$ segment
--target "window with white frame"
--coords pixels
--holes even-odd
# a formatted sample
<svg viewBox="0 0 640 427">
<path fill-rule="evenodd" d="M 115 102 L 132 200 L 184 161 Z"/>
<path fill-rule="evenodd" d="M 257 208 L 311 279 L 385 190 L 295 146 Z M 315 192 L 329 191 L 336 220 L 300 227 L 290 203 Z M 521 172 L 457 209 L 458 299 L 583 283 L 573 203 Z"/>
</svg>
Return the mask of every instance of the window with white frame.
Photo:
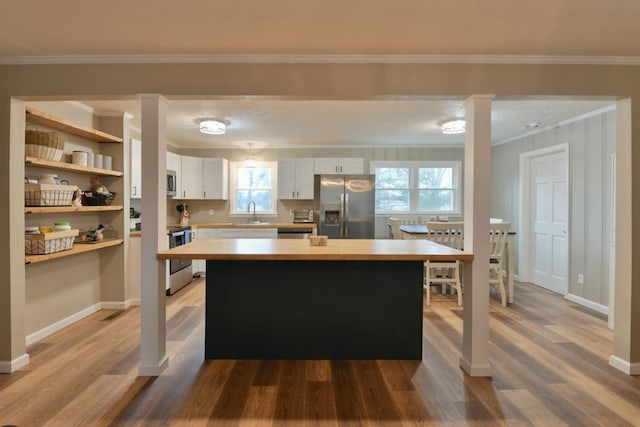
<svg viewBox="0 0 640 427">
<path fill-rule="evenodd" d="M 377 161 L 371 163 L 371 171 L 376 175 L 376 213 L 406 213 L 449 214 L 460 213 L 460 207 L 461 191 L 460 187 L 461 177 L 461 162 L 455 161 Z"/>
<path fill-rule="evenodd" d="M 250 202 L 255 202 L 255 209 L 256 213 L 267 214 L 277 214 L 277 162 L 256 162 L 255 166 L 247 167 L 245 162 L 230 162 L 230 214 L 243 214 L 248 212 Z M 253 213 L 253 205 L 251 211 Z"/>
</svg>

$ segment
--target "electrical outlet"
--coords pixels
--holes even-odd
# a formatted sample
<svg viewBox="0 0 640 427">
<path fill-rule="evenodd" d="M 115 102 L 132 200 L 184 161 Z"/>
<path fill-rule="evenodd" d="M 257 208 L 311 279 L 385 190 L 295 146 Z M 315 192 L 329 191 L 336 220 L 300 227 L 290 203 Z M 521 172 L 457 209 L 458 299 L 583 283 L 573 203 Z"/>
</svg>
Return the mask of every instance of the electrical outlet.
<svg viewBox="0 0 640 427">
<path fill-rule="evenodd" d="M 584 275 L 582 274 L 578 274 L 578 284 L 584 284 Z"/>
<path fill-rule="evenodd" d="M 214 209 L 209 209 L 209 215 L 212 216 L 214 215 Z"/>
</svg>

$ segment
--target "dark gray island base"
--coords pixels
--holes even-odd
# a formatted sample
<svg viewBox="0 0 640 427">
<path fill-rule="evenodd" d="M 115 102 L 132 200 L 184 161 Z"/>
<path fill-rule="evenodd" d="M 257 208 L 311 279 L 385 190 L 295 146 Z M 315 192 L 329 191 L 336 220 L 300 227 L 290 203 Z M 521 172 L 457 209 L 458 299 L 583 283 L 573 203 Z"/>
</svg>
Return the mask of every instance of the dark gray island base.
<svg viewBox="0 0 640 427">
<path fill-rule="evenodd" d="M 205 340 L 205 359 L 422 359 L 422 328 L 423 262 L 416 260 L 405 261 L 285 260 L 207 260 Z"/>
</svg>

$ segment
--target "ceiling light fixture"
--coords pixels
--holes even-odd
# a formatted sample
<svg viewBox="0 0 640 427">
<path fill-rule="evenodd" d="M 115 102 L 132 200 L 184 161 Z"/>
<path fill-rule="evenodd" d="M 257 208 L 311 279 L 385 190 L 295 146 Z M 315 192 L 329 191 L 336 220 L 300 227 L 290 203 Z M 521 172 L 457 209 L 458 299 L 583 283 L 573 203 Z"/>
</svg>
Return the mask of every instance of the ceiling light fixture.
<svg viewBox="0 0 640 427">
<path fill-rule="evenodd" d="M 443 134 L 460 134 L 465 132 L 465 128 L 466 124 L 465 120 L 457 119 L 442 123 L 441 128 Z"/>
<path fill-rule="evenodd" d="M 244 163 L 244 167 L 247 168 L 255 168 L 256 166 L 256 160 L 253 158 L 252 153 L 252 143 L 248 143 L 248 148 L 249 154 L 247 158 L 245 159 Z"/>
<path fill-rule="evenodd" d="M 204 119 L 199 124 L 199 128 L 201 133 L 213 135 L 218 135 L 225 134 L 226 130 L 226 124 L 220 120 L 212 119 Z"/>
</svg>

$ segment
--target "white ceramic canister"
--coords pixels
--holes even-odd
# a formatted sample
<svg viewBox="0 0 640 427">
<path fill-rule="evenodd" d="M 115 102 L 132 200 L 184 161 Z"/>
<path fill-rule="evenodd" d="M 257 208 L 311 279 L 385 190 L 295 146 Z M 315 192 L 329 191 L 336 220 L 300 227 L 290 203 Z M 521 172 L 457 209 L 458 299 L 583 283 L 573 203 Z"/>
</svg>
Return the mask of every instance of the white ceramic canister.
<svg viewBox="0 0 640 427">
<path fill-rule="evenodd" d="M 42 174 L 44 175 L 40 176 L 38 180 L 40 184 L 43 184 L 54 185 L 58 184 L 57 179 L 57 174 Z"/>
<path fill-rule="evenodd" d="M 68 221 L 57 221 L 59 222 L 54 222 L 53 229 L 53 231 L 66 231 L 71 229 L 71 227 Z"/>
<path fill-rule="evenodd" d="M 72 154 L 72 163 L 76 165 L 86 167 L 87 165 L 87 152 L 83 151 L 73 151 Z"/>
<path fill-rule="evenodd" d="M 92 152 L 87 152 L 87 167 L 93 168 L 94 166 L 94 153 Z"/>
<path fill-rule="evenodd" d="M 94 155 L 94 167 L 97 168 L 102 169 L 103 167 L 103 155 L 98 153 Z"/>
<path fill-rule="evenodd" d="M 112 168 L 112 156 L 104 155 L 103 158 L 103 169 L 111 170 Z"/>
</svg>

